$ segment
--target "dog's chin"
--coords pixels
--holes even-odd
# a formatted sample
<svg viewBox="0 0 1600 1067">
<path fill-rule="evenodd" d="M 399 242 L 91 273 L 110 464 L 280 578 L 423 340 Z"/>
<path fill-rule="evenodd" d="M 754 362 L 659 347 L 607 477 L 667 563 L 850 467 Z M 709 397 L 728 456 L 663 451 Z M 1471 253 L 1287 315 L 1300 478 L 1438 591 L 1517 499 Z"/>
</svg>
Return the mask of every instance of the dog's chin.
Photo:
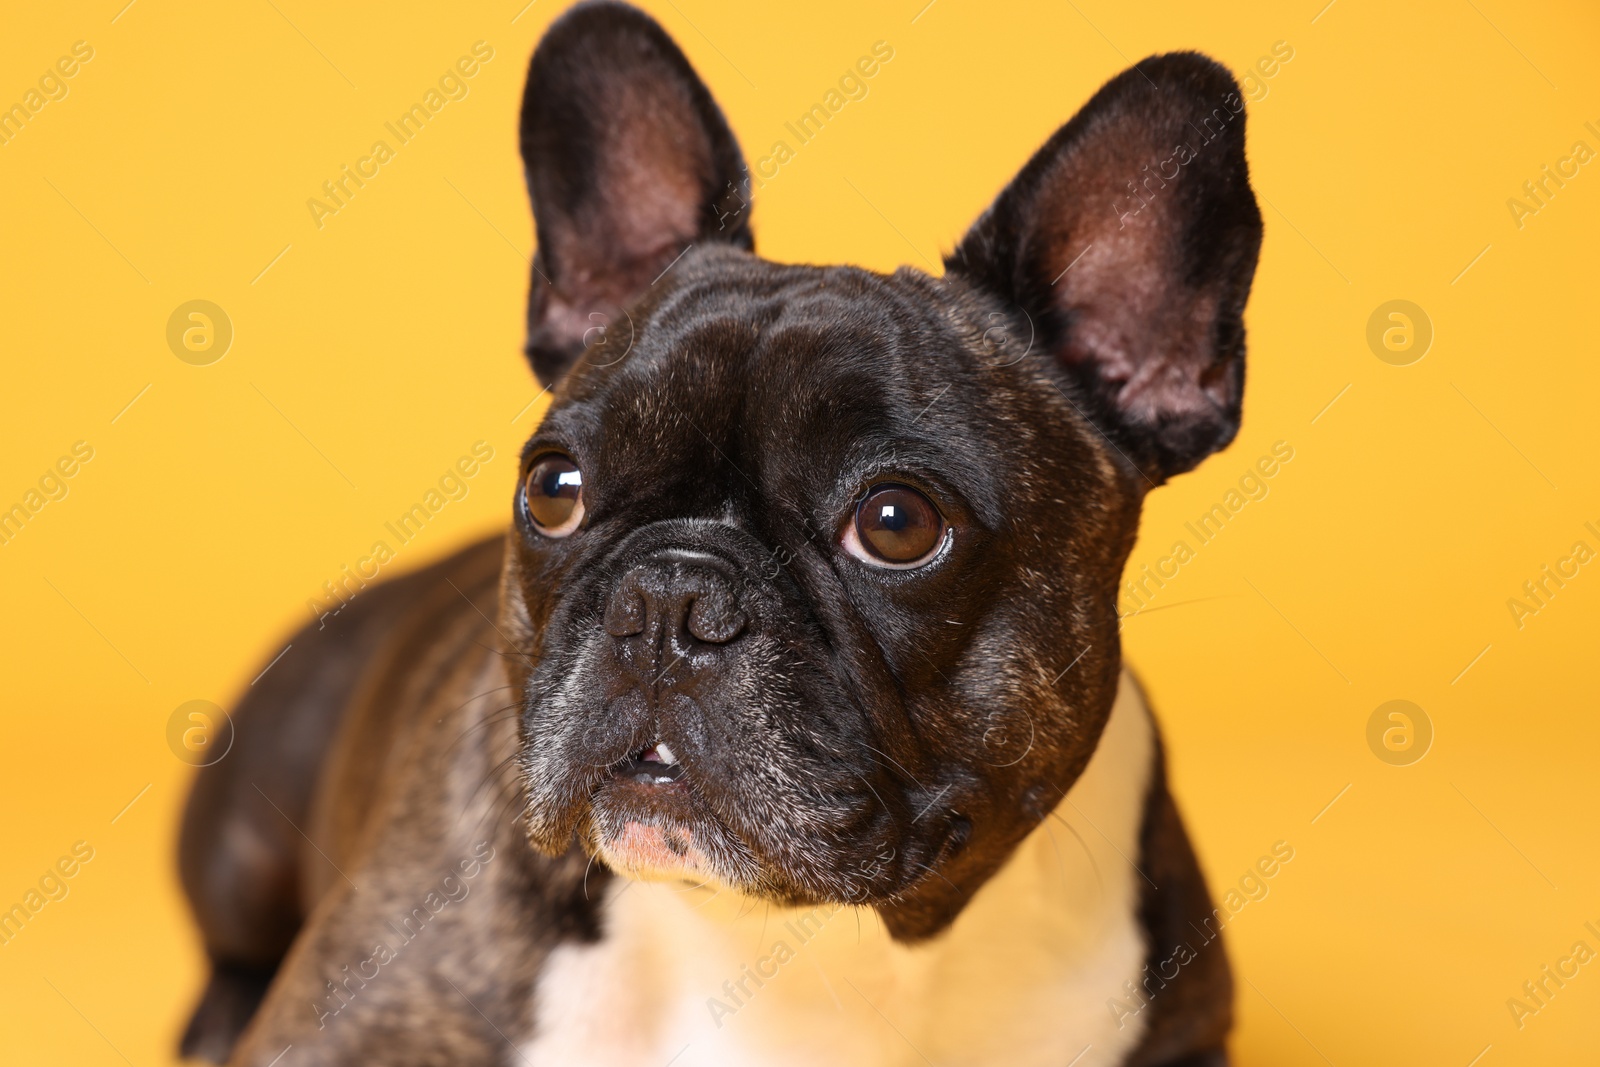
<svg viewBox="0 0 1600 1067">
<path fill-rule="evenodd" d="M 932 869 L 925 863 L 909 863 L 912 843 L 880 834 L 851 834 L 854 825 L 838 818 L 838 809 L 808 808 L 801 796 L 785 802 L 758 791 L 729 790 L 725 783 L 708 794 L 693 766 L 680 764 L 669 746 L 657 741 L 608 766 L 589 759 L 579 761 L 586 770 L 561 776 L 545 774 L 535 751 L 523 768 L 530 782 L 525 824 L 531 846 L 550 856 L 562 855 L 575 839 L 588 855 L 622 878 L 702 886 L 789 907 L 832 903 L 871 906 L 896 900 Z"/>
<path fill-rule="evenodd" d="M 648 881 L 680 881 L 736 889 L 749 888 L 754 881 L 747 850 L 694 795 L 687 783 L 643 784 L 621 776 L 603 783 L 593 798 L 579 835 L 590 852 L 620 876 Z"/>
<path fill-rule="evenodd" d="M 628 879 L 702 887 L 783 906 L 813 906 L 826 903 L 869 905 L 891 896 L 880 891 L 851 893 L 823 888 L 832 882 L 847 883 L 843 877 L 822 872 L 788 871 L 759 862 L 751 846 L 686 783 L 641 784 L 622 776 L 602 783 L 579 820 L 578 837 L 587 852 L 616 874 Z"/>
<path fill-rule="evenodd" d="M 627 878 L 643 881 L 688 883 L 723 888 L 727 886 L 710 854 L 701 845 L 694 830 L 690 827 L 662 826 L 628 820 L 617 833 L 597 836 L 591 843 L 591 852 L 613 872 Z"/>
</svg>

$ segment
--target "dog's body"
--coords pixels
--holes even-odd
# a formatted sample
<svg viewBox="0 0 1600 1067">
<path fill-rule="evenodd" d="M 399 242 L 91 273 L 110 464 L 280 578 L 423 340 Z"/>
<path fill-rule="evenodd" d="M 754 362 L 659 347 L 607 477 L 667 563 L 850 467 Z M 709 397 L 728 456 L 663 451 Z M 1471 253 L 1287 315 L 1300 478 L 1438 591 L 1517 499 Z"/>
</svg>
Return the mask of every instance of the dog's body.
<svg viewBox="0 0 1600 1067">
<path fill-rule="evenodd" d="M 528 354 L 555 401 L 525 453 L 516 524 L 508 535 L 355 598 L 324 628 L 312 626 L 237 710 L 235 753 L 202 774 L 183 829 L 183 873 L 215 967 L 185 1049 L 236 1063 L 712 1063 L 1221 1065 L 1232 987 L 1202 878 L 1166 786 L 1160 743 L 1140 693 L 1121 668 L 1114 601 L 1144 491 L 1232 439 L 1242 390 L 1242 313 L 1261 231 L 1244 168 L 1242 103 L 1225 72 L 1196 56 L 1157 57 L 1115 80 L 1029 164 L 949 259 L 946 276 L 774 265 L 751 255 L 744 166 L 727 125 L 679 52 L 651 21 L 619 4 L 590 4 L 553 25 L 531 66 L 521 134 L 539 232 Z M 1179 167 L 1135 210 L 1106 208 L 1164 157 Z"/>
</svg>

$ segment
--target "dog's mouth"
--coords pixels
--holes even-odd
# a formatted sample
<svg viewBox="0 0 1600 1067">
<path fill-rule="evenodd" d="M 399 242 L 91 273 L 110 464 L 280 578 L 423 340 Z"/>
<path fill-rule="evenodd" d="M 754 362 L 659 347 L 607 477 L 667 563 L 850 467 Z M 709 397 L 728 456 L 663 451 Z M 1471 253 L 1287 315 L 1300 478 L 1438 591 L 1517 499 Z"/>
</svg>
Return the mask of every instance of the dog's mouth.
<svg viewBox="0 0 1600 1067">
<path fill-rule="evenodd" d="M 713 857 L 729 851 L 728 832 L 693 789 L 686 769 L 669 743 L 657 740 L 611 766 L 592 798 L 593 827 L 591 839 L 599 855 L 617 872 L 644 878 L 687 878 L 702 882 L 720 867 Z"/>
<path fill-rule="evenodd" d="M 629 757 L 612 766 L 611 773 L 614 778 L 629 780 L 643 786 L 655 788 L 687 785 L 684 768 L 667 742 L 657 741 L 653 744 L 642 748 Z"/>
</svg>

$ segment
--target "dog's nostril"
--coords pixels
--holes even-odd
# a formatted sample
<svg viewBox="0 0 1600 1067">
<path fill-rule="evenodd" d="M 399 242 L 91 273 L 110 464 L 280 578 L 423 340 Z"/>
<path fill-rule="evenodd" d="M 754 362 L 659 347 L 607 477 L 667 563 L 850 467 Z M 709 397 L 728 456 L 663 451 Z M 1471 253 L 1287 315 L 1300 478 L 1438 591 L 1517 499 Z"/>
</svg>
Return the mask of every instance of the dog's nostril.
<svg viewBox="0 0 1600 1067">
<path fill-rule="evenodd" d="M 646 618 L 646 607 L 643 595 L 635 588 L 625 587 L 618 590 L 609 600 L 604 613 L 603 624 L 606 631 L 613 637 L 622 638 L 640 634 L 644 630 Z"/>
<path fill-rule="evenodd" d="M 742 632 L 746 621 L 744 616 L 732 602 L 732 598 L 723 592 L 697 596 L 690 607 L 685 625 L 691 635 L 702 642 L 720 644 L 730 642 Z"/>
<path fill-rule="evenodd" d="M 658 559 L 639 565 L 624 575 L 606 603 L 602 623 L 607 633 L 620 640 L 646 634 L 652 647 L 664 640 L 690 639 L 706 644 L 725 644 L 739 637 L 749 622 L 725 576 L 718 570 L 688 561 Z"/>
</svg>

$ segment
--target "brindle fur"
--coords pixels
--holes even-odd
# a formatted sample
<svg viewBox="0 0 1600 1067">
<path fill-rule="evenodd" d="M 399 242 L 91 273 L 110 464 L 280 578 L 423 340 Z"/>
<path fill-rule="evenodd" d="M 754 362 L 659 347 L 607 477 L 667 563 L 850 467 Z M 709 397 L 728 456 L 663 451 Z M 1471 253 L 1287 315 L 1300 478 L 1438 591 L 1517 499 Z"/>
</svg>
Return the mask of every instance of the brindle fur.
<svg viewBox="0 0 1600 1067">
<path fill-rule="evenodd" d="M 734 888 L 788 904 L 838 900 L 875 907 L 898 940 L 935 938 L 1071 786 L 1096 747 L 1121 671 L 1115 596 L 1146 490 L 1226 444 L 1237 430 L 1243 383 L 1243 314 L 1261 230 L 1243 159 L 1243 112 L 1215 111 L 1215 136 L 1144 214 L 1118 217 L 1103 202 L 1238 90 L 1223 69 L 1192 53 L 1151 58 L 1113 81 L 1042 149 L 948 259 L 946 276 L 776 265 L 750 253 L 748 177 L 730 130 L 679 51 L 648 17 L 617 3 L 583 4 L 553 25 L 532 64 L 521 129 L 540 242 L 530 307 L 529 358 L 555 397 L 523 460 L 560 447 L 584 467 L 585 528 L 563 542 L 541 538 L 521 511 L 509 534 L 355 597 L 326 627 L 310 626 L 237 709 L 235 751 L 200 775 L 185 820 L 180 860 L 214 972 L 183 1044 L 187 1052 L 263 1067 L 292 1045 L 295 1063 L 507 1063 L 530 1032 L 532 984 L 554 945 L 603 936 L 598 890 L 611 875 L 592 856 L 614 821 L 596 792 L 607 768 L 658 736 L 674 741 Z M 691 550 L 707 558 L 748 622 L 740 641 L 665 664 L 650 682 L 598 624 L 624 576 Z M 874 480 L 910 481 L 936 499 L 958 532 L 947 555 L 922 571 L 876 574 L 840 554 L 835 536 L 860 488 Z M 1220 943 L 1207 946 L 1145 1009 L 1138 1067 L 1223 1064 L 1232 985 Z M 1139 906 L 1153 964 L 1211 915 L 1209 896 L 1157 760 L 1138 860 L 1149 879 Z M 447 874 L 465 894 L 439 903 Z M 377 942 L 400 948 L 375 964 Z"/>
</svg>

